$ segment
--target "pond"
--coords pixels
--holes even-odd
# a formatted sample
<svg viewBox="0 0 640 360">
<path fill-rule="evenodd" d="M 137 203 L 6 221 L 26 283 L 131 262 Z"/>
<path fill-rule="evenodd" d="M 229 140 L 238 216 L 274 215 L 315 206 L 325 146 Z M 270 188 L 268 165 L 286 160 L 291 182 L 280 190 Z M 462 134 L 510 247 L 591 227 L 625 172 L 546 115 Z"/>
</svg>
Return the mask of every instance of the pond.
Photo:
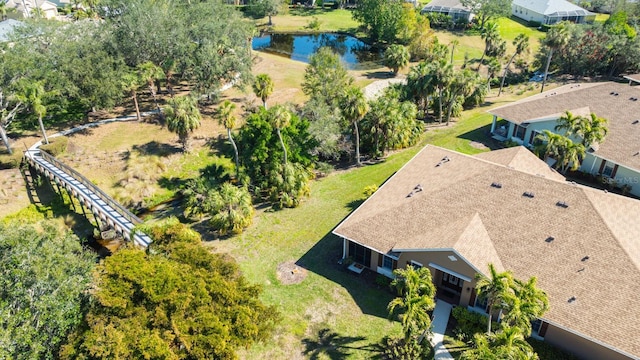
<svg viewBox="0 0 640 360">
<path fill-rule="evenodd" d="M 365 68 L 373 66 L 382 59 L 382 52 L 373 48 L 365 43 L 350 35 L 327 33 L 309 34 L 304 35 L 286 34 L 270 34 L 253 38 L 251 47 L 255 50 L 278 54 L 297 61 L 308 63 L 309 57 L 317 52 L 320 47 L 331 47 L 340 57 L 345 67 L 352 70 Z"/>
</svg>

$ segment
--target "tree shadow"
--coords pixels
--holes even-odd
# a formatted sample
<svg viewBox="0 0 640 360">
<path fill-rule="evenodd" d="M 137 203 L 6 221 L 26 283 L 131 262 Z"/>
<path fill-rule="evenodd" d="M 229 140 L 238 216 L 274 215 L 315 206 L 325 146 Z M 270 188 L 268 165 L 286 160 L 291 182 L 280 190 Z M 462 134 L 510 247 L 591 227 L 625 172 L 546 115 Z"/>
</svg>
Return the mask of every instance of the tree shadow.
<svg viewBox="0 0 640 360">
<path fill-rule="evenodd" d="M 364 199 L 357 199 L 352 201 L 351 200 L 348 204 L 347 202 L 346 208 L 350 210 L 350 212 L 354 211 L 357 208 L 366 200 Z"/>
<path fill-rule="evenodd" d="M 367 339 L 361 336 L 355 337 L 343 336 L 327 328 L 323 328 L 312 338 L 306 338 L 302 340 L 305 348 L 304 353 L 312 360 L 328 358 L 332 360 L 337 360 L 346 358 L 350 355 L 352 350 L 356 350 L 374 352 L 378 352 L 379 350 L 376 345 L 354 346 L 351 344 Z M 375 358 L 375 356 L 368 356 L 368 358 Z"/>
<path fill-rule="evenodd" d="M 391 79 L 396 78 L 392 71 L 370 71 L 372 72 L 367 72 L 364 74 L 366 78 L 371 79 Z"/>
<path fill-rule="evenodd" d="M 328 233 L 295 262 L 297 265 L 317 274 L 345 288 L 359 307 L 363 313 L 386 319 L 388 314 L 387 309 L 387 304 L 392 300 L 393 295 L 383 289 L 375 283 L 375 279 L 379 275 L 372 271 L 365 270 L 361 274 L 357 274 L 347 269 L 347 265 L 342 263 L 343 240 L 332 233 Z"/>
<path fill-rule="evenodd" d="M 477 147 L 480 148 L 483 146 L 491 150 L 496 150 L 501 149 L 505 147 L 503 143 L 491 137 L 491 123 L 481 127 L 459 135 L 458 138 L 469 140 L 478 144 Z"/>
<path fill-rule="evenodd" d="M 134 145 L 132 149 L 138 153 L 138 155 L 149 156 L 156 155 L 154 156 L 166 157 L 170 155 L 175 154 L 182 152 L 182 148 L 177 146 L 165 143 L 160 143 L 156 141 L 151 141 L 141 145 Z"/>
</svg>

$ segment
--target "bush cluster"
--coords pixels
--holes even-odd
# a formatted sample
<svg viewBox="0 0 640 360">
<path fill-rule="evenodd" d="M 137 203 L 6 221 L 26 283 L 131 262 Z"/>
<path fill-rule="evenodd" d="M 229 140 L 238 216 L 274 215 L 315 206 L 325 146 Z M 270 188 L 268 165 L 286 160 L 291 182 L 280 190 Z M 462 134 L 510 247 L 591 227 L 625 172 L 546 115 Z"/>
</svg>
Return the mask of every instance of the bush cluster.
<svg viewBox="0 0 640 360">
<path fill-rule="evenodd" d="M 0 170 L 3 169 L 9 169 L 18 168 L 22 160 L 23 156 L 22 152 L 16 151 L 15 150 L 13 154 L 1 154 L 0 157 Z"/>
<path fill-rule="evenodd" d="M 46 152 L 55 157 L 63 153 L 67 150 L 68 142 L 68 138 L 63 136 L 59 136 L 51 139 L 48 144 L 40 146 L 40 149 Z"/>
</svg>

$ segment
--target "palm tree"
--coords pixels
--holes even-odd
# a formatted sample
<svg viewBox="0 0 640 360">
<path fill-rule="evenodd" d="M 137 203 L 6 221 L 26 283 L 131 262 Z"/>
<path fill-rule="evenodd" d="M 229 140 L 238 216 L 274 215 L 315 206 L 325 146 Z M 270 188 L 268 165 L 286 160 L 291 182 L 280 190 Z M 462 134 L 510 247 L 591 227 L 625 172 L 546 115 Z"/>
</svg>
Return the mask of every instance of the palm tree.
<svg viewBox="0 0 640 360">
<path fill-rule="evenodd" d="M 583 120 L 581 116 L 577 116 L 573 115 L 570 111 L 566 111 L 559 119 L 557 124 L 554 129 L 557 131 L 565 130 L 564 131 L 565 136 L 579 135 L 580 129 L 582 125 Z"/>
<path fill-rule="evenodd" d="M 503 88 L 506 76 L 509 70 L 510 66 L 516 57 L 520 55 L 529 51 L 529 36 L 525 35 L 526 34 L 521 33 L 513 40 L 513 44 L 516 48 L 516 50 L 509 60 L 504 70 L 499 91 L 498 96 L 500 96 Z"/>
<path fill-rule="evenodd" d="M 507 310 L 501 323 L 504 326 L 516 327 L 521 330 L 525 336 L 530 336 L 532 331 L 531 326 L 531 322 L 540 317 L 549 309 L 549 304 L 547 294 L 542 290 L 537 287 L 537 281 L 536 277 L 532 277 L 526 282 L 515 279 L 514 282 L 513 293 L 509 308 Z"/>
<path fill-rule="evenodd" d="M 146 82 L 153 99 L 156 108 L 162 117 L 162 113 L 160 107 L 157 100 L 157 93 L 154 84 L 156 80 L 164 78 L 165 76 L 163 69 L 149 61 L 138 65 L 137 68 L 138 76 L 142 82 Z"/>
<path fill-rule="evenodd" d="M 264 108 L 267 109 L 267 99 L 272 93 L 274 89 L 274 83 L 268 74 L 258 74 L 253 84 L 253 90 L 256 96 L 262 100 Z"/>
<path fill-rule="evenodd" d="M 397 44 L 395 44 L 388 47 L 384 53 L 384 65 L 392 69 L 394 76 L 396 76 L 401 68 L 403 68 L 409 63 L 410 55 L 408 49 L 404 46 Z"/>
<path fill-rule="evenodd" d="M 489 336 L 490 345 L 497 357 L 497 358 L 508 359 L 532 359 L 537 358 L 531 346 L 525 339 L 522 330 L 516 327 L 504 327 L 502 330 Z"/>
<path fill-rule="evenodd" d="M 458 40 L 454 40 L 450 42 L 451 48 L 450 64 L 454 65 L 453 64 L 454 58 L 454 53 L 456 46 L 460 45 Z"/>
<path fill-rule="evenodd" d="M 390 318 L 399 315 L 406 341 L 420 332 L 424 335 L 429 330 L 431 321 L 428 312 L 435 307 L 434 294 L 435 296 L 435 287 L 432 282 L 429 270 L 425 268 L 414 269 L 413 266 L 409 266 L 405 269 L 398 269 L 394 270 L 395 279 L 390 283 L 397 291 L 399 296 L 392 300 L 388 305 L 388 309 Z"/>
<path fill-rule="evenodd" d="M 558 159 L 557 160 L 556 168 L 560 165 L 560 170 L 563 174 L 570 170 L 574 171 L 578 169 L 585 155 L 586 151 L 585 146 L 580 143 L 575 143 L 566 137 L 566 141 Z"/>
<path fill-rule="evenodd" d="M 473 348 L 463 352 L 460 358 L 462 360 L 497 360 L 497 355 L 491 345 L 486 335 L 485 334 L 475 333 L 473 341 Z"/>
<path fill-rule="evenodd" d="M 354 126 L 355 138 L 354 144 L 355 148 L 356 165 L 361 167 L 359 145 L 360 139 L 359 134 L 358 123 L 366 114 L 368 110 L 368 104 L 361 89 L 357 87 L 353 86 L 346 89 L 344 96 L 342 100 L 341 108 L 344 118 Z"/>
<path fill-rule="evenodd" d="M 435 91 L 433 71 L 436 69 L 425 61 L 422 61 L 411 68 L 407 77 L 407 88 L 420 110 L 427 112 L 428 106 L 428 99 L 432 96 Z"/>
<path fill-rule="evenodd" d="M 177 133 L 184 152 L 189 152 L 189 137 L 192 132 L 200 126 L 201 115 L 198 106 L 196 98 L 188 96 L 182 96 L 169 99 L 164 109 L 167 119 L 167 126 L 169 131 Z"/>
<path fill-rule="evenodd" d="M 539 141 L 539 144 L 534 147 L 534 152 L 541 158 L 546 161 L 547 158 L 552 157 L 554 158 L 560 155 L 562 147 L 566 144 L 567 138 L 561 135 L 552 132 L 548 130 L 543 130 L 541 134 L 537 135 L 535 139 Z"/>
<path fill-rule="evenodd" d="M 491 89 L 491 81 L 501 69 L 501 65 L 499 60 L 495 57 L 491 57 L 488 62 L 487 77 L 487 88 L 489 92 Z"/>
<path fill-rule="evenodd" d="M 566 46 L 569 41 L 570 35 L 568 28 L 564 22 L 560 22 L 560 23 L 550 28 L 543 42 L 549 49 L 547 60 L 543 77 L 543 80 L 541 88 L 541 92 L 543 92 L 546 82 L 550 64 L 554 51 Z"/>
<path fill-rule="evenodd" d="M 25 83 L 21 94 L 17 95 L 18 101 L 24 102 L 30 110 L 34 112 L 38 117 L 39 126 L 42 132 L 45 143 L 49 144 L 48 138 L 45 129 L 43 122 L 43 118 L 46 114 L 47 110 L 45 105 L 43 103 L 45 97 L 51 94 L 51 92 L 46 92 L 42 81 Z"/>
<path fill-rule="evenodd" d="M 240 233 L 252 223 L 252 218 L 254 211 L 251 199 L 251 195 L 245 187 L 238 188 L 230 183 L 226 182 L 216 191 L 211 194 L 212 212 L 215 213 L 210 220 L 212 227 L 221 235 L 225 235 L 230 232 L 236 234 Z"/>
<path fill-rule="evenodd" d="M 582 137 L 582 144 L 587 148 L 594 144 L 603 142 L 605 137 L 608 133 L 608 120 L 604 118 L 599 117 L 594 113 L 590 113 L 589 118 L 585 118 L 584 125 L 580 132 L 580 136 Z"/>
<path fill-rule="evenodd" d="M 500 37 L 499 28 L 497 23 L 493 22 L 487 22 L 481 31 L 481 37 L 485 42 L 485 47 L 477 68 L 476 71 L 479 71 L 481 66 L 483 63 L 484 58 L 489 50 L 499 41 Z"/>
<path fill-rule="evenodd" d="M 487 334 L 491 334 L 491 327 L 493 310 L 502 308 L 504 303 L 508 298 L 513 281 L 513 277 L 511 273 L 507 271 L 507 272 L 498 273 L 493 264 L 489 264 L 489 270 L 490 278 L 478 273 L 476 276 L 476 290 L 478 295 L 486 297 L 487 301 L 488 311 L 489 316 L 487 328 Z"/>
<path fill-rule="evenodd" d="M 439 122 L 441 123 L 443 119 L 443 98 L 445 90 L 447 90 L 453 80 L 453 66 L 443 59 L 436 64 L 434 64 L 435 70 L 433 74 L 434 78 L 434 84 L 436 88 L 438 93 L 439 115 Z"/>
<path fill-rule="evenodd" d="M 291 120 L 291 112 L 282 105 L 276 105 L 270 110 L 269 115 L 269 121 L 271 125 L 275 128 L 284 153 L 284 159 L 283 163 L 286 167 L 287 161 L 287 151 L 281 133 L 281 129 L 286 128 L 289 124 Z"/>
<path fill-rule="evenodd" d="M 236 107 L 236 105 L 228 100 L 225 100 L 220 106 L 217 113 L 218 123 L 226 128 L 229 140 L 233 147 L 234 151 L 236 170 L 236 178 L 239 179 L 239 158 L 238 149 L 236 144 L 232 136 L 231 130 L 235 127 L 236 122 L 237 118 L 233 113 Z"/>
<path fill-rule="evenodd" d="M 129 93 L 134 103 L 136 114 L 137 120 L 141 122 L 141 116 L 138 103 L 137 96 L 137 91 L 141 85 L 141 80 L 137 73 L 132 72 L 128 72 L 122 77 L 121 82 L 122 87 L 125 92 Z"/>
<path fill-rule="evenodd" d="M 449 100 L 448 98 L 446 120 L 448 125 L 452 114 L 453 108 L 459 96 L 466 97 L 472 93 L 479 81 L 479 75 L 468 69 L 463 69 L 453 74 L 453 75 L 448 85 L 448 92 Z"/>
</svg>

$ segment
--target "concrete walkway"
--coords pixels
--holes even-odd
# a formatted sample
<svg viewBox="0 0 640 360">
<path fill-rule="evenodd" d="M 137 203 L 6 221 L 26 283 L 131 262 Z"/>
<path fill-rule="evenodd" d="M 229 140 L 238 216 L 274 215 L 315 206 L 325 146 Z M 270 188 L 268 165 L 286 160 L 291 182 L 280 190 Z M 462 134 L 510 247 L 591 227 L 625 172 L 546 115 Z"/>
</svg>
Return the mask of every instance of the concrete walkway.
<svg viewBox="0 0 640 360">
<path fill-rule="evenodd" d="M 453 360 L 453 358 L 444 346 L 443 341 L 449 317 L 452 309 L 452 305 L 441 300 L 437 300 L 433 314 L 432 325 L 432 334 L 430 341 L 434 349 L 434 360 Z"/>
</svg>

